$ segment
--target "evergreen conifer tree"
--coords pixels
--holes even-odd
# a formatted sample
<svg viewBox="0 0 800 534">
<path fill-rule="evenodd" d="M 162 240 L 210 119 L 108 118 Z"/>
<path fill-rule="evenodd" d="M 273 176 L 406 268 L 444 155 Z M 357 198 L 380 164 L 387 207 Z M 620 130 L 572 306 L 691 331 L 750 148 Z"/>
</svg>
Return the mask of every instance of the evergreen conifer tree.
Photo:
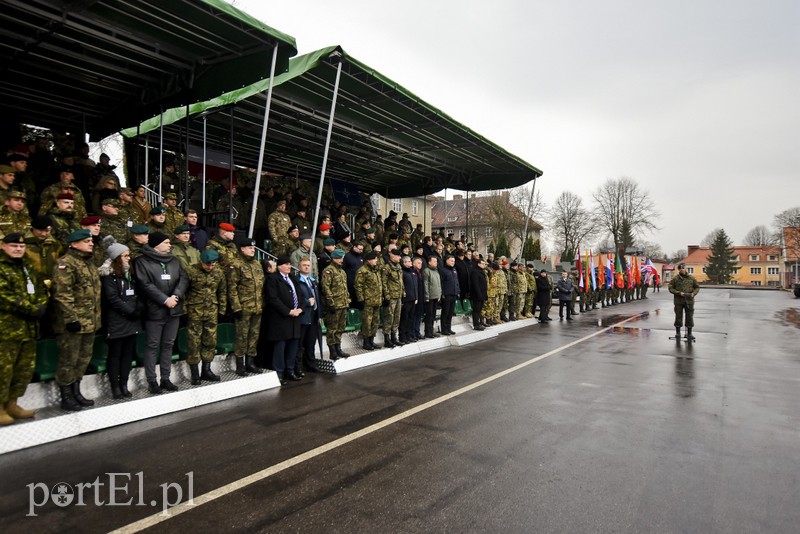
<svg viewBox="0 0 800 534">
<path fill-rule="evenodd" d="M 706 274 L 712 284 L 730 284 L 733 272 L 738 263 L 733 259 L 734 253 L 733 245 L 731 241 L 724 230 L 720 229 L 716 236 L 711 244 L 711 252 L 707 258 Z"/>
</svg>

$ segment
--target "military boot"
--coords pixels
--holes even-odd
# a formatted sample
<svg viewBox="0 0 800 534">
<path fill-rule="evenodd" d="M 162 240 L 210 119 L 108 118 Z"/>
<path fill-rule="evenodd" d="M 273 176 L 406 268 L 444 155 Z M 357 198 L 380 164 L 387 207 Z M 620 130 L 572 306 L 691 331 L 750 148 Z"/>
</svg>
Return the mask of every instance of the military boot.
<svg viewBox="0 0 800 534">
<path fill-rule="evenodd" d="M 252 374 L 260 374 L 264 371 L 262 369 L 256 366 L 255 361 L 255 357 L 247 356 L 245 358 L 245 372 Z"/>
<path fill-rule="evenodd" d="M 72 384 L 72 389 L 75 400 L 82 406 L 94 406 L 94 400 L 86 399 L 81 393 L 80 388 L 80 384 L 81 380 L 78 380 Z"/>
<path fill-rule="evenodd" d="M 369 338 L 369 342 L 370 344 L 372 349 L 380 349 L 383 347 L 382 346 L 377 344 L 374 342 L 375 336 L 373 336 Z"/>
<path fill-rule="evenodd" d="M 351 356 L 349 353 L 344 352 L 341 348 L 341 344 L 340 343 L 335 345 L 336 349 L 337 356 L 340 358 L 347 358 Z"/>
<path fill-rule="evenodd" d="M 61 399 L 61 409 L 68 411 L 78 411 L 82 410 L 83 406 L 74 398 L 73 392 L 72 385 L 67 386 L 60 386 Z"/>
<path fill-rule="evenodd" d="M 220 381 L 220 377 L 212 372 L 211 367 L 211 362 L 207 362 L 203 361 L 202 364 L 202 370 L 200 376 L 201 379 L 207 381 L 216 382 Z"/>
<path fill-rule="evenodd" d="M 392 333 L 391 336 L 391 342 L 392 342 L 394 346 L 404 346 L 405 344 L 399 339 L 398 338 L 397 333 Z"/>
<path fill-rule="evenodd" d="M 688 326 L 687 331 L 686 339 L 690 340 L 694 340 L 696 339 L 692 334 L 692 328 Z"/>
<path fill-rule="evenodd" d="M 123 395 L 119 383 L 119 381 L 114 379 L 109 379 L 113 399 L 122 399 Z"/>
<path fill-rule="evenodd" d="M 395 344 L 393 338 L 392 340 L 390 334 L 385 332 L 384 335 L 384 346 L 387 348 L 394 348 Z"/>
<path fill-rule="evenodd" d="M 235 358 L 236 366 L 236 371 L 235 371 L 238 376 L 246 376 L 245 363 L 245 358 L 243 357 L 237 357 Z"/>
<path fill-rule="evenodd" d="M 201 380 L 200 375 L 199 364 L 190 364 L 191 380 L 191 385 L 201 385 Z"/>
<path fill-rule="evenodd" d="M 337 346 L 334 344 L 330 344 L 332 345 L 328 345 L 329 352 L 329 356 L 330 360 L 335 361 L 339 359 L 338 353 L 337 350 Z"/>
<path fill-rule="evenodd" d="M 34 410 L 29 410 L 21 408 L 17 403 L 17 399 L 10 399 L 4 406 L 6 413 L 15 419 L 29 419 L 34 417 L 37 412 Z"/>
<path fill-rule="evenodd" d="M 127 383 L 127 379 L 123 381 L 121 379 L 120 382 L 120 389 L 121 393 L 124 398 L 130 398 L 133 396 L 132 395 L 128 388 Z"/>
<path fill-rule="evenodd" d="M 362 348 L 365 350 L 372 350 L 373 348 L 368 337 L 364 336 L 363 339 Z"/>
<path fill-rule="evenodd" d="M 681 338 L 681 327 L 675 327 L 675 333 L 677 338 Z"/>
<path fill-rule="evenodd" d="M 12 425 L 15 421 L 13 417 L 7 413 L 3 407 L 0 407 L 0 426 Z"/>
</svg>

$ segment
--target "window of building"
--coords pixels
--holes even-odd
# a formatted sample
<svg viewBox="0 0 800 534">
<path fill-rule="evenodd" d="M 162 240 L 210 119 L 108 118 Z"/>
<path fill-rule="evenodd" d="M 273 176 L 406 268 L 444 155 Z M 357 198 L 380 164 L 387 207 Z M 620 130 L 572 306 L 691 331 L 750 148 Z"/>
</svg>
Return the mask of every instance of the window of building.
<svg viewBox="0 0 800 534">
<path fill-rule="evenodd" d="M 411 209 L 412 213 L 413 216 L 417 216 L 419 213 L 419 203 L 418 201 L 414 200 L 411 205 Z"/>
<path fill-rule="evenodd" d="M 762 274 L 762 268 L 760 267 L 751 267 L 750 270 L 750 274 L 753 275 L 758 275 Z"/>
<path fill-rule="evenodd" d="M 732 269 L 732 274 L 734 275 L 738 275 L 739 273 L 739 268 L 737 267 Z"/>
<path fill-rule="evenodd" d="M 476 241 L 478 237 L 478 229 L 477 227 L 473 227 L 471 230 L 471 236 L 473 241 Z"/>
<path fill-rule="evenodd" d="M 455 222 L 459 219 L 458 218 L 457 216 L 450 216 L 448 217 L 447 218 L 447 222 Z"/>
<path fill-rule="evenodd" d="M 767 270 L 767 274 L 772 275 L 776 275 L 780 274 L 779 269 L 778 267 L 768 267 Z"/>
<path fill-rule="evenodd" d="M 491 238 L 493 235 L 493 228 L 489 226 L 487 226 L 486 229 L 486 237 Z"/>
<path fill-rule="evenodd" d="M 749 261 L 760 261 L 760 255 L 755 254 L 751 254 L 750 256 L 749 254 Z"/>
<path fill-rule="evenodd" d="M 767 286 L 775 287 L 779 287 L 780 285 L 780 281 L 768 281 L 767 284 Z"/>
<path fill-rule="evenodd" d="M 732 256 L 732 260 L 735 262 L 739 262 L 740 256 L 738 255 L 734 255 L 736 256 Z"/>
<path fill-rule="evenodd" d="M 704 273 L 708 272 L 706 270 L 706 267 L 702 267 L 702 272 Z"/>
<path fill-rule="evenodd" d="M 687 273 L 690 274 L 694 274 L 694 268 L 692 267 L 688 267 L 687 269 Z"/>
<path fill-rule="evenodd" d="M 762 286 L 761 281 L 757 280 L 751 282 L 751 285 L 756 286 Z"/>
<path fill-rule="evenodd" d="M 398 213 L 402 213 L 403 209 L 402 206 L 402 199 L 398 198 L 394 199 L 393 198 L 391 202 L 392 206 L 392 210 Z"/>
<path fill-rule="evenodd" d="M 738 281 L 736 280 L 731 280 L 730 283 L 732 285 L 738 285 Z"/>
<path fill-rule="evenodd" d="M 768 255 L 768 261 L 778 261 L 778 256 L 776 255 Z"/>
</svg>

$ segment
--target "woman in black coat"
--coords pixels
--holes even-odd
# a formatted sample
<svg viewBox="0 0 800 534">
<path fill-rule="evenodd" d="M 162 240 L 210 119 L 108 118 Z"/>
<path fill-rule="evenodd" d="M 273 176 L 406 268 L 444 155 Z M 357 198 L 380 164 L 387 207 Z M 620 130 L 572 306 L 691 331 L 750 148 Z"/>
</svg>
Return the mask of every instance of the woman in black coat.
<svg viewBox="0 0 800 534">
<path fill-rule="evenodd" d="M 119 243 L 113 243 L 107 250 L 108 259 L 99 269 L 102 287 L 102 312 L 107 334 L 108 355 L 107 360 L 107 371 L 113 398 L 132 397 L 127 385 L 135 351 L 137 335 L 141 329 L 140 312 L 140 303 L 130 273 L 130 253 L 128 247 Z"/>
<path fill-rule="evenodd" d="M 542 269 L 536 279 L 536 300 L 537 304 L 540 308 L 539 322 L 546 322 L 551 320 L 549 317 L 549 311 L 552 295 L 553 288 L 547 276 L 547 270 Z"/>
</svg>

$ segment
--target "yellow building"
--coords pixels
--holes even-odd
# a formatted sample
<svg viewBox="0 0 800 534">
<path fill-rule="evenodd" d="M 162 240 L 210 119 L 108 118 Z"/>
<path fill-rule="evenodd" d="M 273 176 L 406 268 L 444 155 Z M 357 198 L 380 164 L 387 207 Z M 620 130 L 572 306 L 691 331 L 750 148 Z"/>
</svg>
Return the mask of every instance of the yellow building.
<svg viewBox="0 0 800 534">
<path fill-rule="evenodd" d="M 733 259 L 737 262 L 737 266 L 734 270 L 731 285 L 766 286 L 777 287 L 781 286 L 782 274 L 782 265 L 779 247 L 757 246 L 739 246 L 733 247 L 734 251 Z M 710 248 L 691 245 L 688 249 L 687 257 L 677 262 L 686 264 L 687 272 L 695 277 L 699 283 L 709 283 L 706 273 L 707 259 L 711 252 Z"/>
</svg>

